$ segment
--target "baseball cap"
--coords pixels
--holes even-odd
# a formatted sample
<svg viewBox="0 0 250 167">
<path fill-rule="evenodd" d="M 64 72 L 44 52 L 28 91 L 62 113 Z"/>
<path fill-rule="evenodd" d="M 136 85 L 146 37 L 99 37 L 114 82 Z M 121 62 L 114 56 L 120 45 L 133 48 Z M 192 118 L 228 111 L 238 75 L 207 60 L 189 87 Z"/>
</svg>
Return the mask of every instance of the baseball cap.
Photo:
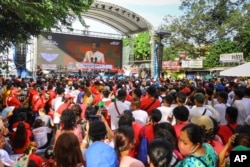
<svg viewBox="0 0 250 167">
<path fill-rule="evenodd" d="M 202 103 L 204 103 L 205 99 L 205 95 L 202 93 L 196 93 L 194 96 L 194 98 L 197 102 Z"/>
<path fill-rule="evenodd" d="M 207 116 L 199 116 L 197 117 L 192 117 L 190 121 L 190 122 L 200 126 L 203 126 L 206 131 L 209 131 L 213 130 L 214 126 L 213 122 L 211 118 Z"/>
</svg>

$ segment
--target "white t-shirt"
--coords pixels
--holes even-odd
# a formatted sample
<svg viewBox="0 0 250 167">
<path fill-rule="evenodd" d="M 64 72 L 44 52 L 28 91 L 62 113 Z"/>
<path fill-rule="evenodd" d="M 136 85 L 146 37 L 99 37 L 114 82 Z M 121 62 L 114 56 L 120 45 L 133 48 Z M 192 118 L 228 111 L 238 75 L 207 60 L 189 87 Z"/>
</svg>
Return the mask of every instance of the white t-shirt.
<svg viewBox="0 0 250 167">
<path fill-rule="evenodd" d="M 214 104 L 214 109 L 218 111 L 219 115 L 219 119 L 220 117 L 219 121 L 221 125 L 226 125 L 227 123 L 226 119 L 225 118 L 226 111 L 227 105 L 223 103 L 219 103 L 215 105 Z"/>
<path fill-rule="evenodd" d="M 161 106 L 161 107 L 156 108 L 159 109 L 162 114 L 162 117 L 160 121 L 159 120 L 159 124 L 161 122 L 167 122 L 171 123 L 168 121 L 168 117 L 172 117 L 173 109 L 172 107 Z"/>
<path fill-rule="evenodd" d="M 57 96 L 56 98 L 52 100 L 52 108 L 55 112 L 63 102 L 62 101 L 62 96 Z"/>
<path fill-rule="evenodd" d="M 250 115 L 250 98 L 244 98 L 242 99 L 244 104 L 246 107 L 247 115 Z"/>
<path fill-rule="evenodd" d="M 53 102 L 52 100 L 52 105 L 53 107 L 53 103 L 54 101 L 54 113 L 53 122 L 56 124 L 60 123 L 60 116 L 59 118 L 57 114 L 55 114 L 58 109 L 64 102 L 62 101 L 62 97 L 60 96 L 61 97 L 56 97 L 54 100 Z"/>
<path fill-rule="evenodd" d="M 202 107 L 192 106 L 194 107 L 190 110 L 189 115 L 189 120 L 193 117 L 198 117 L 204 115 L 213 117 L 212 116 L 212 112 L 204 106 Z"/>
<path fill-rule="evenodd" d="M 138 109 L 140 110 L 134 110 L 132 113 L 135 120 L 137 122 L 143 125 L 145 125 L 149 118 L 148 117 L 148 113 L 146 111 L 142 110 Z"/>
<path fill-rule="evenodd" d="M 246 117 L 247 119 L 248 114 L 247 107 L 246 103 L 242 100 L 235 100 L 233 104 L 232 103 L 232 107 L 234 107 L 238 109 L 238 113 L 237 122 L 238 124 L 243 125 L 245 122 Z"/>
<path fill-rule="evenodd" d="M 43 126 L 44 127 L 40 127 L 32 130 L 33 136 L 34 136 L 34 140 L 37 144 L 38 148 L 42 147 L 43 146 L 47 143 L 48 139 L 47 137 L 47 133 L 51 133 L 52 131 L 53 130 L 47 127 Z"/>
<path fill-rule="evenodd" d="M 80 92 L 78 89 L 75 89 L 71 91 L 70 94 L 70 95 L 74 97 L 73 100 L 75 104 L 77 100 L 77 97 Z"/>
<path fill-rule="evenodd" d="M 118 111 L 116 110 L 115 104 L 113 101 L 108 107 L 108 112 L 111 118 L 111 129 L 114 130 L 118 129 L 118 124 L 119 118 L 121 114 L 122 115 L 124 112 L 124 110 L 129 110 L 129 106 L 120 101 L 116 101 L 117 107 Z M 119 116 L 118 112 L 119 110 L 120 115 Z"/>
</svg>

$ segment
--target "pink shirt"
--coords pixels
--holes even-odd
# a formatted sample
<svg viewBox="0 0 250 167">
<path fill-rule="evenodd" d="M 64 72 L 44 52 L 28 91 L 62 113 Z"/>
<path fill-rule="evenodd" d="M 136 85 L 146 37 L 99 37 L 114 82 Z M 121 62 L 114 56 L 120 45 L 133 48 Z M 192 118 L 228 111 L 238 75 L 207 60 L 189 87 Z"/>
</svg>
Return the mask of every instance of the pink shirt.
<svg viewBox="0 0 250 167">
<path fill-rule="evenodd" d="M 119 167 L 144 167 L 144 164 L 140 161 L 134 158 L 127 156 L 123 156 L 122 158 L 121 156 Z"/>
</svg>

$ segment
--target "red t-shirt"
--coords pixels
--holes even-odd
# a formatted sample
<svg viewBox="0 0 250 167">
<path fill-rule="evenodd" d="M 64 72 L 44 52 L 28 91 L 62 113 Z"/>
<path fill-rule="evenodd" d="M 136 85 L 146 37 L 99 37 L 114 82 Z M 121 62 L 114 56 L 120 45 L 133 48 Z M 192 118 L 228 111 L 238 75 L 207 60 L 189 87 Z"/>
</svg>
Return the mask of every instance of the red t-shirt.
<svg viewBox="0 0 250 167">
<path fill-rule="evenodd" d="M 97 93 L 94 97 L 94 103 L 93 101 L 94 105 L 97 105 L 102 99 L 102 94 L 101 93 Z"/>
<path fill-rule="evenodd" d="M 45 97 L 42 95 L 41 97 L 39 94 L 35 94 L 34 96 L 33 94 L 32 101 L 32 111 L 34 112 L 38 112 L 39 109 L 44 108 L 45 104 Z"/>
<path fill-rule="evenodd" d="M 220 125 L 219 128 L 217 135 L 222 139 L 223 144 L 226 144 L 229 138 L 233 135 L 233 131 L 227 126 L 229 125 Z M 229 124 L 230 128 L 231 127 L 234 131 L 238 125 L 237 123 L 233 124 Z"/>
<path fill-rule="evenodd" d="M 133 122 L 132 127 L 134 132 L 135 142 L 136 142 L 134 148 L 130 150 L 129 156 L 134 157 L 138 156 L 137 155 L 137 151 L 139 147 L 140 143 L 140 137 L 141 131 L 143 127 L 142 125 L 136 122 Z"/>
<path fill-rule="evenodd" d="M 156 108 L 161 106 L 161 104 L 159 100 L 160 99 L 155 99 L 148 97 L 147 98 L 143 98 L 141 101 L 141 104 L 140 109 L 145 110 L 148 114 L 149 116 L 154 108 L 155 110 Z"/>
<path fill-rule="evenodd" d="M 30 160 L 34 161 L 37 167 L 41 167 L 44 161 L 42 157 L 35 154 L 31 154 L 29 157 L 29 161 Z"/>
<path fill-rule="evenodd" d="M 28 123 L 24 122 L 23 122 L 25 126 L 27 133 L 26 140 L 24 146 L 22 148 L 18 148 L 14 149 L 13 147 L 13 152 L 16 154 L 20 154 L 24 153 L 24 151 L 25 147 L 29 144 L 31 140 L 30 140 L 32 136 L 32 132 L 30 128 L 30 125 Z M 19 122 L 17 122 L 13 124 L 12 127 L 14 129 L 18 126 Z M 10 139 L 12 141 L 13 141 L 15 134 L 15 132 L 11 134 Z"/>
<path fill-rule="evenodd" d="M 189 122 L 181 122 L 183 123 L 176 124 L 173 126 L 175 130 L 177 138 L 179 137 L 181 130 L 185 125 L 189 124 Z"/>
<path fill-rule="evenodd" d="M 30 102 L 33 102 L 31 101 L 34 95 L 38 93 L 34 88 L 33 88 L 29 90 Z"/>
<path fill-rule="evenodd" d="M 216 152 L 218 156 L 223 149 L 224 147 L 224 145 L 218 141 L 214 140 L 212 140 L 208 142 L 214 149 Z"/>
<path fill-rule="evenodd" d="M 65 110 L 69 108 L 70 108 L 71 104 L 70 102 L 70 104 L 66 102 L 66 103 L 61 104 L 57 110 L 56 112 L 60 114 L 60 116 L 63 112 Z"/>
<path fill-rule="evenodd" d="M 8 96 L 6 100 L 6 106 L 14 106 L 16 110 L 17 109 L 20 107 L 21 103 L 18 98 L 14 96 L 15 97 L 11 96 Z"/>
<path fill-rule="evenodd" d="M 48 99 L 47 103 L 51 108 L 52 102 L 52 101 L 56 96 L 56 94 L 54 90 L 48 90 L 47 92 L 49 95 L 49 101 Z"/>
<path fill-rule="evenodd" d="M 141 135 L 142 137 L 143 131 L 144 131 L 144 135 L 147 139 L 149 144 L 155 137 L 154 130 L 154 129 L 153 125 L 145 125 L 147 126 L 143 126 L 145 127 L 145 132 L 144 129 L 142 128 L 140 137 Z"/>
<path fill-rule="evenodd" d="M 92 94 L 93 96 L 94 94 L 94 96 L 98 94 L 99 92 L 95 85 L 91 85 L 89 88 Z"/>
<path fill-rule="evenodd" d="M 127 94 L 126 96 L 126 100 L 131 102 L 133 98 L 131 95 Z"/>
</svg>

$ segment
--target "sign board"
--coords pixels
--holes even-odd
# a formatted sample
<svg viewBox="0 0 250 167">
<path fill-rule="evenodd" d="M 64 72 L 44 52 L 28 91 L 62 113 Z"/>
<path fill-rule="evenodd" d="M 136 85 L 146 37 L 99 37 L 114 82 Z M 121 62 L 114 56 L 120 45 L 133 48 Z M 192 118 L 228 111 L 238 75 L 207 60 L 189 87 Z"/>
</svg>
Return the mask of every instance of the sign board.
<svg viewBox="0 0 250 167">
<path fill-rule="evenodd" d="M 220 62 L 224 63 L 229 62 L 243 62 L 244 59 L 243 54 L 244 53 L 231 53 L 227 54 L 221 54 L 220 57 Z"/>
<path fill-rule="evenodd" d="M 180 68 L 180 64 L 179 61 L 163 61 L 162 64 L 162 69 L 167 70 L 176 70 Z"/>
<path fill-rule="evenodd" d="M 203 68 L 203 60 L 188 60 L 184 61 L 183 59 L 181 67 L 184 68 Z"/>
</svg>

